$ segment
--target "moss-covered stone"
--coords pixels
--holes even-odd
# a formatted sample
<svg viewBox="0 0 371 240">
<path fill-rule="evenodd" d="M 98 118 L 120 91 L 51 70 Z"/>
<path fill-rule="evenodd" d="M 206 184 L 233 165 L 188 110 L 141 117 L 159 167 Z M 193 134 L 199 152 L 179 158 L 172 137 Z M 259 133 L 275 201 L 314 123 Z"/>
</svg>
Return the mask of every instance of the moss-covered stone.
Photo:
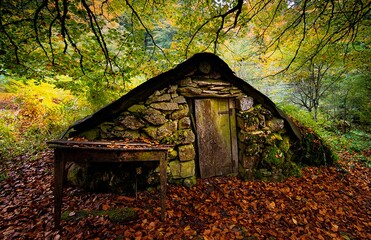
<svg viewBox="0 0 371 240">
<path fill-rule="evenodd" d="M 184 104 L 180 105 L 179 106 L 179 110 L 175 111 L 172 113 L 171 114 L 171 119 L 176 120 L 186 117 L 189 115 L 189 109 L 188 105 Z"/>
<path fill-rule="evenodd" d="M 269 131 L 276 132 L 284 128 L 284 121 L 283 119 L 275 118 L 270 119 L 272 120 L 267 121 L 267 125 L 270 129 L 271 130 Z"/>
<path fill-rule="evenodd" d="M 147 107 L 143 105 L 139 104 L 135 104 L 128 108 L 128 111 L 132 113 L 138 113 L 136 114 L 140 113 L 140 114 L 146 111 Z"/>
<path fill-rule="evenodd" d="M 197 184 L 197 180 L 196 176 L 192 176 L 192 177 L 184 179 L 183 185 L 189 188 L 190 188 L 196 185 Z"/>
<path fill-rule="evenodd" d="M 99 129 L 95 128 L 94 128 L 92 129 L 91 129 L 82 133 L 82 134 L 79 135 L 82 137 L 84 137 L 88 139 L 88 140 L 92 140 L 96 139 L 100 137 L 100 134 Z"/>
<path fill-rule="evenodd" d="M 179 105 L 177 103 L 171 102 L 161 102 L 157 103 L 152 103 L 150 106 L 155 109 L 159 110 L 168 111 L 172 111 L 177 110 L 179 109 Z"/>
<path fill-rule="evenodd" d="M 279 148 L 275 146 L 270 146 L 272 147 L 267 147 L 267 148 L 263 150 L 262 157 L 262 163 L 266 166 L 273 167 L 271 166 L 281 167 L 281 166 L 284 161 L 284 153 Z"/>
<path fill-rule="evenodd" d="M 171 95 L 169 94 L 163 94 L 161 95 L 153 95 L 148 98 L 146 102 L 147 105 L 148 103 L 148 105 L 152 103 L 161 102 L 169 102 L 171 99 Z"/>
<path fill-rule="evenodd" d="M 178 149 L 179 157 L 180 161 L 185 161 L 194 160 L 196 154 L 195 151 L 193 144 L 189 144 L 187 145 L 183 145 L 178 147 Z"/>
<path fill-rule="evenodd" d="M 282 141 L 279 141 L 278 146 L 284 153 L 287 153 L 291 146 L 290 141 L 290 137 L 288 136 L 283 136 L 282 139 Z"/>
<path fill-rule="evenodd" d="M 137 139 L 141 137 L 142 136 L 140 132 L 133 130 L 126 130 L 122 132 L 121 138 L 124 139 Z"/>
<path fill-rule="evenodd" d="M 179 120 L 178 129 L 187 129 L 191 127 L 191 121 L 189 117 L 185 117 L 180 119 Z"/>
<path fill-rule="evenodd" d="M 179 160 L 175 160 L 170 162 L 169 161 L 170 174 L 171 178 L 176 179 L 182 178 L 181 175 L 181 164 Z"/>
<path fill-rule="evenodd" d="M 195 135 L 191 129 L 180 129 L 182 130 L 177 130 L 174 134 L 169 137 L 164 138 L 161 142 L 164 143 L 178 145 L 184 145 L 192 143 L 195 141 Z"/>
<path fill-rule="evenodd" d="M 150 127 L 146 127 L 142 129 L 150 138 L 157 140 L 157 129 L 159 128 L 152 126 L 148 126 Z"/>
<path fill-rule="evenodd" d="M 195 162 L 193 161 L 189 161 L 185 162 L 181 162 L 181 178 L 186 178 L 191 177 L 195 175 Z"/>
<path fill-rule="evenodd" d="M 186 97 L 179 95 L 181 96 L 178 96 L 174 97 L 172 101 L 179 104 L 186 104 L 187 102 L 185 98 Z"/>
<path fill-rule="evenodd" d="M 137 130 L 145 126 L 145 125 L 142 120 L 133 115 L 128 115 L 120 117 L 120 123 L 126 128 L 133 130 Z"/>
<path fill-rule="evenodd" d="M 161 126 L 157 129 L 157 135 L 156 139 L 161 141 L 163 139 L 170 136 L 176 131 L 177 131 L 177 121 L 170 121 Z"/>
<path fill-rule="evenodd" d="M 165 116 L 163 115 L 161 111 L 151 108 L 149 108 L 142 112 L 143 113 L 143 117 L 141 117 L 149 123 L 156 126 L 164 124 L 167 120 Z"/>
<path fill-rule="evenodd" d="M 177 158 L 178 155 L 178 151 L 173 148 L 171 148 L 168 152 L 168 159 L 172 160 Z"/>
</svg>

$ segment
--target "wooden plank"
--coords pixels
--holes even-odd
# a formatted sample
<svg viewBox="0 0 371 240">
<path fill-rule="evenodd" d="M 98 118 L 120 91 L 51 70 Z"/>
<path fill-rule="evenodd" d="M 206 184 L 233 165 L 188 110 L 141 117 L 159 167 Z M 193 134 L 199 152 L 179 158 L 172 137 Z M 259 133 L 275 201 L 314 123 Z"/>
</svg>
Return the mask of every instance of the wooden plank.
<svg viewBox="0 0 371 240">
<path fill-rule="evenodd" d="M 233 98 L 229 99 L 230 121 L 230 126 L 231 144 L 232 164 L 232 172 L 236 174 L 238 173 L 238 150 L 237 135 L 236 116 L 235 99 L 231 99 Z"/>
<path fill-rule="evenodd" d="M 63 180 L 65 164 L 64 157 L 64 152 L 58 149 L 55 149 L 54 152 L 55 155 L 54 160 L 54 212 L 55 228 L 58 229 L 60 228 L 61 211 L 62 207 L 63 191 Z"/>
<path fill-rule="evenodd" d="M 214 176 L 215 172 L 214 167 L 214 160 L 212 152 L 212 147 L 214 144 L 214 140 L 212 135 L 213 127 L 214 127 L 212 122 L 208 123 L 208 119 L 210 118 L 211 112 L 211 103 L 210 99 L 195 99 L 195 112 L 197 135 L 197 141 L 199 153 L 198 157 L 199 159 L 199 165 L 201 178 L 205 178 L 209 177 Z"/>
<path fill-rule="evenodd" d="M 217 124 L 216 122 L 215 136 L 217 144 L 216 154 L 214 152 L 215 164 L 215 175 L 217 176 L 230 174 L 232 171 L 232 166 L 231 143 L 230 129 L 229 106 L 229 99 L 220 99 L 214 99 L 215 109 L 218 109 L 218 117 L 216 118 Z"/>
<path fill-rule="evenodd" d="M 229 116 L 229 99 L 215 98 L 213 99 L 195 99 L 195 112 L 197 135 L 197 139 L 199 154 L 199 160 L 200 174 L 202 178 L 228 174 L 232 172 L 231 142 Z"/>
</svg>

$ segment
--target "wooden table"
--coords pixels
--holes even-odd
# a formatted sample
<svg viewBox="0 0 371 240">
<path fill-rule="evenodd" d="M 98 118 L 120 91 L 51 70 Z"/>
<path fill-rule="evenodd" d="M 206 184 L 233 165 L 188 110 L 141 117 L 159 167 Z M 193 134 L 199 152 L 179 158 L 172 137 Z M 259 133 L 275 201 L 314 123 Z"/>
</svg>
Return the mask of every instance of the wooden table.
<svg viewBox="0 0 371 240">
<path fill-rule="evenodd" d="M 165 220 L 166 200 L 166 191 L 167 175 L 166 171 L 167 165 L 167 158 L 168 150 L 173 146 L 167 145 L 144 143 L 103 142 L 81 142 L 61 140 L 56 140 L 48 142 L 50 148 L 54 148 L 54 182 L 55 186 L 54 191 L 54 219 L 56 228 L 60 227 L 62 201 L 63 195 L 63 179 L 66 162 L 84 163 L 97 162 L 129 162 L 152 161 L 160 161 L 160 195 L 161 219 Z"/>
</svg>

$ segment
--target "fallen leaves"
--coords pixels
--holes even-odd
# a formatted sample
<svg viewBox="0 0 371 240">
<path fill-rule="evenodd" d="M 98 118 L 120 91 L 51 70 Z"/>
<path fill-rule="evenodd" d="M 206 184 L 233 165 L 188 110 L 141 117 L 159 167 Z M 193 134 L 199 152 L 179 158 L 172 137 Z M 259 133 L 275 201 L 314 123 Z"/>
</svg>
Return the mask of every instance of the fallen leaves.
<svg viewBox="0 0 371 240">
<path fill-rule="evenodd" d="M 197 185 L 191 188 L 172 185 L 168 186 L 166 221 L 160 222 L 159 194 L 147 191 L 139 192 L 136 198 L 113 194 L 89 193 L 73 187 L 65 188 L 63 211 L 69 210 L 68 215 L 72 218 L 78 216 L 79 210 L 90 211 L 98 210 L 102 211 L 120 208 L 133 208 L 137 214 L 137 219 L 124 224 L 116 222 L 105 216 L 91 214 L 85 217 L 66 221 L 62 220 L 62 230 L 57 232 L 53 228 L 53 198 L 52 155 L 48 153 L 36 160 L 9 164 L 1 168 L 2 172 L 6 171 L 8 178 L 0 183 L 0 239 L 7 239 L 176 239 L 268 239 L 371 239 L 371 222 L 370 169 L 355 163 L 344 172 L 335 167 L 309 168 L 303 169 L 303 178 L 292 178 L 280 183 L 256 182 L 245 182 L 233 177 L 222 177 L 206 179 L 199 179 Z"/>
</svg>

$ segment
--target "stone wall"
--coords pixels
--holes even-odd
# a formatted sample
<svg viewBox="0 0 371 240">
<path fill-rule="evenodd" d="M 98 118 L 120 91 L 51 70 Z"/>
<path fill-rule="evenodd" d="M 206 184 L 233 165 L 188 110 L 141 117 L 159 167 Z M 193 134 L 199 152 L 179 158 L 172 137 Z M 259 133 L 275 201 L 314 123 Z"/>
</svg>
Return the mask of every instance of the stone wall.
<svg viewBox="0 0 371 240">
<path fill-rule="evenodd" d="M 239 172 L 241 176 L 247 180 L 257 179 L 266 180 L 280 180 L 286 177 L 294 175 L 300 175 L 300 169 L 292 160 L 292 147 L 293 141 L 287 133 L 285 127 L 285 123 L 283 119 L 275 117 L 271 112 L 263 107 L 259 104 L 254 104 L 254 100 L 250 97 L 238 98 L 236 106 L 239 110 L 237 114 L 238 137 L 239 155 Z"/>
<path fill-rule="evenodd" d="M 169 152 L 168 173 L 170 181 L 183 183 L 188 186 L 195 183 L 196 156 L 195 141 L 196 135 L 192 125 L 190 109 L 190 99 L 199 97 L 206 98 L 235 98 L 237 114 L 239 157 L 239 172 L 245 179 L 279 179 L 288 172 L 283 167 L 295 167 L 290 160 L 290 138 L 285 132 L 283 119 L 275 118 L 272 113 L 255 103 L 253 99 L 228 82 L 222 81 L 218 75 L 211 75 L 207 77 L 189 77 L 179 81 L 177 85 L 172 85 L 164 89 L 156 91 L 144 101 L 133 105 L 123 112 L 115 119 L 101 124 L 95 128 L 81 134 L 90 140 L 129 140 L 144 138 L 149 138 L 160 143 L 175 144 Z M 155 169 L 146 176 L 148 183 L 159 171 Z"/>
</svg>

